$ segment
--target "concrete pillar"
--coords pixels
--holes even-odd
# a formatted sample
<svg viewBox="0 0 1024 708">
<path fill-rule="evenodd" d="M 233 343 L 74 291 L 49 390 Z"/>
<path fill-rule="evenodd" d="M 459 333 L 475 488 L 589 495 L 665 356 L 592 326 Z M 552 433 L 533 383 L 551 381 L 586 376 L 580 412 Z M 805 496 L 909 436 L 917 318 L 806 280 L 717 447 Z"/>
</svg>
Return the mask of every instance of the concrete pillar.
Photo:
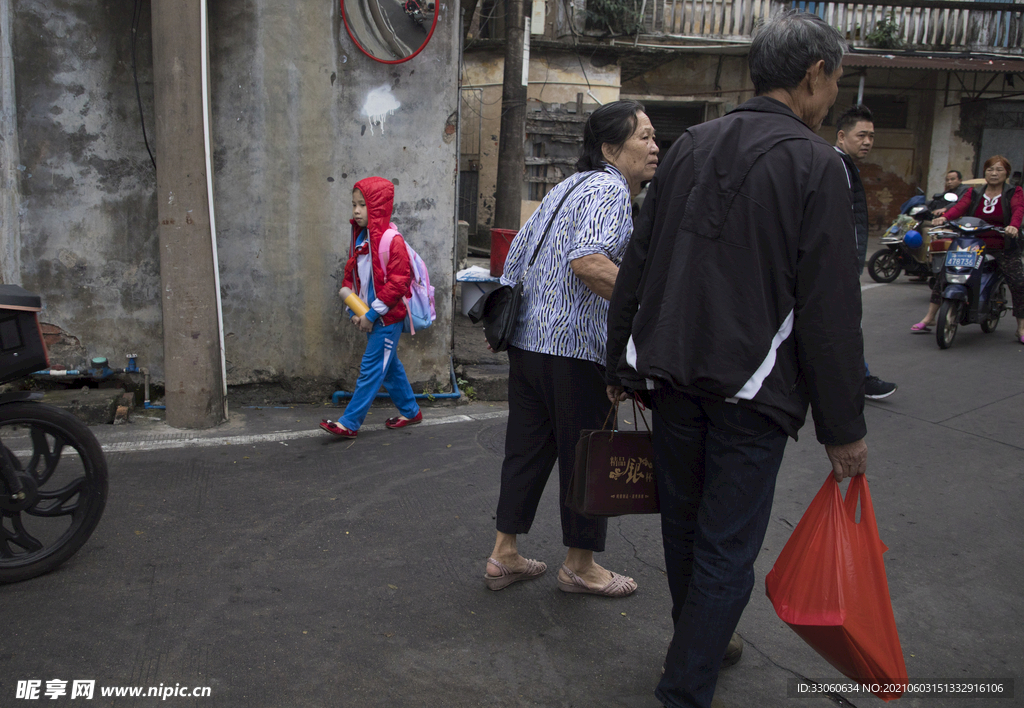
<svg viewBox="0 0 1024 708">
<path fill-rule="evenodd" d="M 935 92 L 931 142 L 929 155 L 930 159 L 927 177 L 927 186 L 922 186 L 929 198 L 933 193 L 943 191 L 945 175 L 951 169 L 957 169 L 951 166 L 951 155 L 950 144 L 954 129 L 954 120 L 959 118 L 959 106 L 945 108 L 946 94 L 941 85 L 936 84 L 938 88 Z M 959 100 L 958 94 L 954 94 L 954 101 Z"/>
<path fill-rule="evenodd" d="M 21 284 L 20 192 L 18 130 L 11 29 L 10 3 L 6 0 L 0 0 L 0 284 Z"/>
<path fill-rule="evenodd" d="M 525 166 L 525 134 L 527 87 L 523 60 L 525 44 L 525 16 L 523 0 L 507 0 L 504 71 L 501 112 L 494 226 L 498 228 L 519 230 L 521 223 L 521 212 L 523 179 Z"/>
<path fill-rule="evenodd" d="M 209 428 L 226 420 L 220 329 L 219 298 L 207 178 L 208 174 L 204 122 L 206 107 L 203 94 L 205 7 L 201 0 L 152 0 L 152 16 L 155 129 L 161 284 L 163 315 L 167 424 L 181 428 Z"/>
</svg>

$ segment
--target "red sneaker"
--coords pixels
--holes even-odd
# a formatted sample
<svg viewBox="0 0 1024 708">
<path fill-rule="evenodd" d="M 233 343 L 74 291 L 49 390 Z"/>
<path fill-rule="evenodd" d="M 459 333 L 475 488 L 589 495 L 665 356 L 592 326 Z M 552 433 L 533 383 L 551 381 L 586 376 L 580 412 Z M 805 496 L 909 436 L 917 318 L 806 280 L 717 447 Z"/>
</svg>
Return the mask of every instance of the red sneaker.
<svg viewBox="0 0 1024 708">
<path fill-rule="evenodd" d="M 354 438 L 358 436 L 358 431 L 350 430 L 344 427 L 339 423 L 325 419 L 320 422 L 320 428 L 334 435 L 341 437 Z"/>
<path fill-rule="evenodd" d="M 405 419 L 400 416 L 387 419 L 385 422 L 385 426 L 390 429 L 396 429 L 420 423 L 422 420 L 422 411 L 419 411 L 413 418 Z"/>
</svg>

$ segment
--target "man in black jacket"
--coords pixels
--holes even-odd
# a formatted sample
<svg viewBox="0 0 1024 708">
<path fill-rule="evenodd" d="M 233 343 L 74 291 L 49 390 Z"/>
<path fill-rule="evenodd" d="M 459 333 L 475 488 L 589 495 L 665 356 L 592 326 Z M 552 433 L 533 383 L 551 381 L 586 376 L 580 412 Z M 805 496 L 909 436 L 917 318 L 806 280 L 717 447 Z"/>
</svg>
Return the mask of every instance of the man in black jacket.
<svg viewBox="0 0 1024 708">
<path fill-rule="evenodd" d="M 955 194 L 958 199 L 971 187 L 962 183 L 962 173 L 958 170 L 951 170 L 946 173 L 944 180 L 944 188 L 942 192 L 934 194 L 927 206 L 934 216 L 940 216 L 951 206 L 955 203 L 946 200 L 944 195 L 948 193 Z"/>
<path fill-rule="evenodd" d="M 753 565 L 765 535 L 777 477 L 787 438 L 796 436 L 810 404 L 817 433 L 838 480 L 864 472 L 866 466 L 860 290 L 850 188 L 843 164 L 833 148 L 814 133 L 836 98 L 845 43 L 839 33 L 813 14 L 785 11 L 767 21 L 753 39 L 748 61 L 757 96 L 722 118 L 690 128 L 669 150 L 651 184 L 615 284 L 609 312 L 607 378 L 609 398 L 618 399 L 627 387 L 650 400 L 654 413 L 653 437 L 666 565 L 673 602 L 674 633 L 656 695 L 667 706 L 710 707 L 721 661 L 754 585 Z"/>
<path fill-rule="evenodd" d="M 863 272 L 867 251 L 869 228 L 869 219 L 865 189 L 856 162 L 865 158 L 872 148 L 874 140 L 874 127 L 872 112 L 865 105 L 855 105 L 843 113 L 836 122 L 837 135 L 835 148 L 842 158 L 846 167 L 852 193 L 854 218 L 857 240 L 859 273 Z M 883 380 L 871 374 L 865 359 L 865 397 L 875 399 L 884 399 L 896 392 L 898 385 Z"/>
</svg>

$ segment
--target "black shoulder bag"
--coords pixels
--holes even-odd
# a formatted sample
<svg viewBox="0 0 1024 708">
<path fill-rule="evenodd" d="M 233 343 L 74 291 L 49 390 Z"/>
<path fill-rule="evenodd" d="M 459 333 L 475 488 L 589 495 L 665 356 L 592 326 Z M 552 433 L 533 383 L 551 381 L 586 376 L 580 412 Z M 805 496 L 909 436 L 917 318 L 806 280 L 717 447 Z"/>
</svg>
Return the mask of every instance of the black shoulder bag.
<svg viewBox="0 0 1024 708">
<path fill-rule="evenodd" d="M 583 177 L 566 191 L 547 224 L 541 236 L 529 262 L 520 279 L 514 286 L 503 285 L 475 303 L 467 315 L 474 324 L 483 321 L 485 337 L 492 350 L 496 352 L 506 351 L 517 327 L 523 295 L 523 288 L 526 277 L 538 255 L 550 228 L 567 198 L 574 190 L 590 177 Z"/>
</svg>

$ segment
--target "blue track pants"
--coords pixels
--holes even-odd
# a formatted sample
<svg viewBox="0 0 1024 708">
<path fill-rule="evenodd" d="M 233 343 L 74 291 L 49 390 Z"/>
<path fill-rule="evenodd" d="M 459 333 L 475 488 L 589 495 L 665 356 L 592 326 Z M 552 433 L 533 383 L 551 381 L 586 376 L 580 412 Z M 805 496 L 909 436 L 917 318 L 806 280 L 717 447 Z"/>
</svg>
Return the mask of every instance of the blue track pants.
<svg viewBox="0 0 1024 708">
<path fill-rule="evenodd" d="M 401 415 L 410 418 L 417 416 L 419 408 L 404 368 L 397 356 L 397 347 L 403 324 L 402 320 L 386 327 L 378 321 L 371 332 L 367 334 L 367 343 L 354 393 L 339 422 L 347 429 L 355 431 L 361 427 L 368 410 L 381 386 L 384 386 Z"/>
</svg>

